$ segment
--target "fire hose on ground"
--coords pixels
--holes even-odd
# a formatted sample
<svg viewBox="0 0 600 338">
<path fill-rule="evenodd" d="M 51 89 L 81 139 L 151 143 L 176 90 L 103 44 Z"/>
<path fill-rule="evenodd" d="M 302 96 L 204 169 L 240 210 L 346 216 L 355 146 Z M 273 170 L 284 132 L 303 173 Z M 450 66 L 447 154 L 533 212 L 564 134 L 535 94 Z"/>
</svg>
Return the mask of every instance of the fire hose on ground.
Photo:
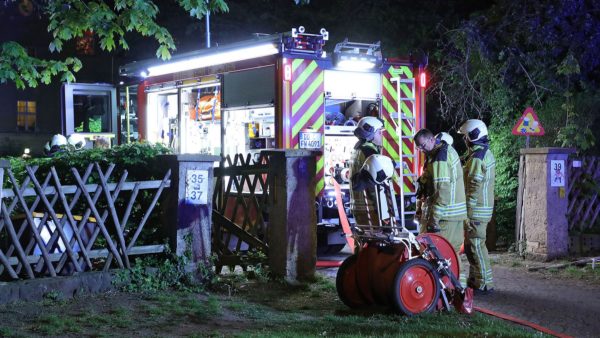
<svg viewBox="0 0 600 338">
<path fill-rule="evenodd" d="M 480 307 L 474 306 L 474 310 L 481 313 L 498 318 L 517 324 L 531 328 L 537 331 L 557 337 L 562 338 L 572 337 L 566 334 L 559 333 L 550 329 L 534 323 L 512 316 Z M 329 260 L 318 260 L 316 266 L 318 268 L 331 268 L 340 267 L 343 261 Z"/>
</svg>

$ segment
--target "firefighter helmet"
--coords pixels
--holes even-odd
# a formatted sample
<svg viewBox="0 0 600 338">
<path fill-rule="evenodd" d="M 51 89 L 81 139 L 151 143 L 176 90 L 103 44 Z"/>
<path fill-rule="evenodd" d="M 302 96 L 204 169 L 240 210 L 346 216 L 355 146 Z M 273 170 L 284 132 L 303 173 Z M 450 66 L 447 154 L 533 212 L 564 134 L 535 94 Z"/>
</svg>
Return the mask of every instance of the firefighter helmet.
<svg viewBox="0 0 600 338">
<path fill-rule="evenodd" d="M 356 128 L 354 131 L 354 135 L 359 138 L 369 141 L 373 140 L 374 137 L 377 130 L 383 128 L 383 121 L 376 117 L 367 116 L 360 119 Z"/>
<path fill-rule="evenodd" d="M 60 147 L 64 146 L 68 144 L 66 137 L 60 134 L 57 134 L 53 136 L 50 144 L 51 148 L 54 147 Z"/>
<path fill-rule="evenodd" d="M 459 133 L 465 135 L 468 140 L 472 142 L 479 140 L 484 137 L 488 135 L 488 131 L 486 126 L 484 122 L 480 120 L 476 119 L 468 119 L 459 129 Z"/>
<path fill-rule="evenodd" d="M 452 145 L 453 144 L 453 140 L 452 136 L 448 133 L 444 132 L 440 132 L 435 136 L 438 141 L 443 141 L 447 143 L 448 145 Z"/>
<path fill-rule="evenodd" d="M 70 135 L 67 140 L 70 145 L 74 147 L 75 150 L 79 150 L 84 148 L 86 144 L 86 141 L 84 136 L 80 134 L 75 133 Z"/>
<path fill-rule="evenodd" d="M 68 143 L 66 137 L 60 134 L 55 134 L 57 135 L 54 135 L 49 143 L 46 144 L 44 148 L 46 155 L 51 156 L 58 152 L 62 151 Z"/>
<path fill-rule="evenodd" d="M 366 172 L 371 179 L 377 184 L 382 184 L 386 180 L 392 177 L 394 172 L 394 164 L 391 158 L 383 155 L 375 154 L 368 157 L 362 167 L 360 172 Z"/>
</svg>

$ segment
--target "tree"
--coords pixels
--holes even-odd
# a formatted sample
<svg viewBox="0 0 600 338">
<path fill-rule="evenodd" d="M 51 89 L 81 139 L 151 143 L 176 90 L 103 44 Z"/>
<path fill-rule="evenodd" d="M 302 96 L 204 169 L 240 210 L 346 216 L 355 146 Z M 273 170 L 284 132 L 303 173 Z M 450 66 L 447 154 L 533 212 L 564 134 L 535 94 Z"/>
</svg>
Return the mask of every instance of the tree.
<svg viewBox="0 0 600 338">
<path fill-rule="evenodd" d="M 537 111 L 546 132 L 546 136 L 534 139 L 534 145 L 547 146 L 576 147 L 581 152 L 597 151 L 596 141 L 598 130 L 600 107 L 600 61 L 595 54 L 600 48 L 600 2 L 580 0 L 547 0 L 535 2 L 502 0 L 490 9 L 475 16 L 453 29 L 442 29 L 438 52 L 435 56 L 437 66 L 434 76 L 434 92 L 440 105 L 439 116 L 455 126 L 468 118 L 479 118 L 489 122 L 492 149 L 497 159 L 497 178 L 496 187 L 498 224 L 503 229 L 505 238 L 510 241 L 513 236 L 517 189 L 518 152 L 523 140 L 510 134 L 512 127 L 526 106 L 532 106 Z"/>
<path fill-rule="evenodd" d="M 60 52 L 65 42 L 81 36 L 90 31 L 97 36 L 101 49 L 111 52 L 117 48 L 128 49 L 126 34 L 130 32 L 153 38 L 159 43 L 155 55 L 164 60 L 170 58 L 172 53 L 176 48 L 173 38 L 167 29 L 155 22 L 160 8 L 151 0 L 116 0 L 112 1 L 94 0 L 87 1 L 77 0 L 46 0 L 37 2 L 42 6 L 40 12 L 49 19 L 48 31 L 51 35 L 50 52 Z M 49 84 L 53 77 L 60 76 L 61 81 L 74 81 L 74 75 L 82 66 L 81 61 L 74 57 L 68 57 L 62 60 L 47 60 L 30 56 L 22 45 L 14 41 L 0 42 L 0 84 L 12 80 L 18 88 L 35 87 L 40 83 Z M 228 12 L 228 7 L 224 0 L 176 0 L 176 3 L 193 17 L 200 19 L 208 13 Z M 17 0 L 8 0 L 13 3 Z"/>
</svg>

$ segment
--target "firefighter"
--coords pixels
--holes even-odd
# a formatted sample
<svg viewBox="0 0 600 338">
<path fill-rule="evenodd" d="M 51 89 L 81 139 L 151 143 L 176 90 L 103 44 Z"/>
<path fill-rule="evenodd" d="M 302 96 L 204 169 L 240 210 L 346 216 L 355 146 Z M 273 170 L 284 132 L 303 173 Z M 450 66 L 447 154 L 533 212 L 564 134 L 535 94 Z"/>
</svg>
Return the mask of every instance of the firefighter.
<svg viewBox="0 0 600 338">
<path fill-rule="evenodd" d="M 419 233 L 422 234 L 427 232 L 427 219 L 422 215 L 427 215 L 428 198 L 434 194 L 431 190 L 432 185 L 427 183 L 428 178 L 427 175 L 427 171 L 424 169 L 422 173 L 417 180 L 418 183 L 416 195 L 416 208 L 415 219 L 419 225 Z M 453 146 L 453 139 L 451 135 L 445 132 L 440 132 L 434 137 L 440 142 L 445 142 L 449 146 Z M 428 160 L 428 156 L 426 156 L 425 161 L 423 168 L 427 167 Z"/>
<path fill-rule="evenodd" d="M 383 136 L 383 121 L 375 117 L 364 117 L 359 122 L 353 134 L 359 139 L 354 148 L 351 159 L 350 176 L 350 180 L 351 200 L 350 205 L 356 224 L 374 226 L 379 225 L 378 215 L 376 207 L 376 191 L 374 187 L 369 185 L 369 179 L 365 176 L 365 172 L 361 173 L 361 169 L 367 158 L 372 155 L 381 153 L 381 149 Z"/>
<path fill-rule="evenodd" d="M 487 225 L 491 220 L 493 212 L 494 200 L 495 160 L 489 148 L 488 132 L 485 123 L 476 119 L 469 119 L 460 127 L 459 133 L 464 135 L 464 139 L 468 147 L 464 171 L 468 221 L 465 224 L 465 252 L 470 265 L 467 285 L 473 288 L 477 293 L 484 294 L 492 291 L 494 286 L 491 266 L 486 245 L 486 235 Z"/>
<path fill-rule="evenodd" d="M 357 126 L 358 124 L 358 123 L 362 117 L 362 112 L 358 111 L 357 111 L 352 114 L 352 115 L 344 124 L 344 126 Z"/>
<path fill-rule="evenodd" d="M 439 233 L 448 240 L 457 254 L 463 242 L 463 224 L 467 217 L 463 176 L 459 155 L 452 146 L 441 139 L 436 138 L 429 129 L 420 129 L 415 136 L 416 148 L 425 153 L 427 158 L 423 172 L 425 193 L 427 197 L 423 210 L 427 212 L 421 216 L 421 224 L 425 224 L 425 232 Z"/>
</svg>

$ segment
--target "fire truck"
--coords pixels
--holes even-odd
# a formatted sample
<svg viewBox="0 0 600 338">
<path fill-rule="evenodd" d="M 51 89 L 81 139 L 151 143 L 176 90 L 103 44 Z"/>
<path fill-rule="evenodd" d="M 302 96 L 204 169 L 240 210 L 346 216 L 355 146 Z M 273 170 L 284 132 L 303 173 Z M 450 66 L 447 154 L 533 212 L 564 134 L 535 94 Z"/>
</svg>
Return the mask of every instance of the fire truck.
<svg viewBox="0 0 600 338">
<path fill-rule="evenodd" d="M 120 75 L 131 81 L 119 88 L 119 138 L 121 143 L 141 140 L 163 144 L 177 153 L 196 153 L 218 155 L 223 157 L 241 154 L 258 157 L 261 150 L 273 148 L 301 148 L 319 150 L 322 154 L 317 161 L 318 248 L 320 252 L 341 250 L 347 241 L 341 234 L 333 182 L 340 184 L 344 203 L 348 207 L 349 160 L 357 139 L 353 134 L 357 119 L 368 115 L 381 117 L 386 129 L 383 152 L 397 163 L 396 188 L 402 215 L 409 228 L 413 217 L 419 159 L 412 137 L 425 124 L 424 95 L 426 83 L 424 65 L 409 59 L 384 58 L 379 43 L 356 43 L 345 40 L 336 44 L 333 52 L 327 53 L 324 47 L 330 36 L 324 28 L 317 34 L 306 33 L 303 26 L 286 33 L 256 36 L 253 40 L 173 56 L 169 61 L 148 60 L 129 63 L 119 68 Z"/>
</svg>

